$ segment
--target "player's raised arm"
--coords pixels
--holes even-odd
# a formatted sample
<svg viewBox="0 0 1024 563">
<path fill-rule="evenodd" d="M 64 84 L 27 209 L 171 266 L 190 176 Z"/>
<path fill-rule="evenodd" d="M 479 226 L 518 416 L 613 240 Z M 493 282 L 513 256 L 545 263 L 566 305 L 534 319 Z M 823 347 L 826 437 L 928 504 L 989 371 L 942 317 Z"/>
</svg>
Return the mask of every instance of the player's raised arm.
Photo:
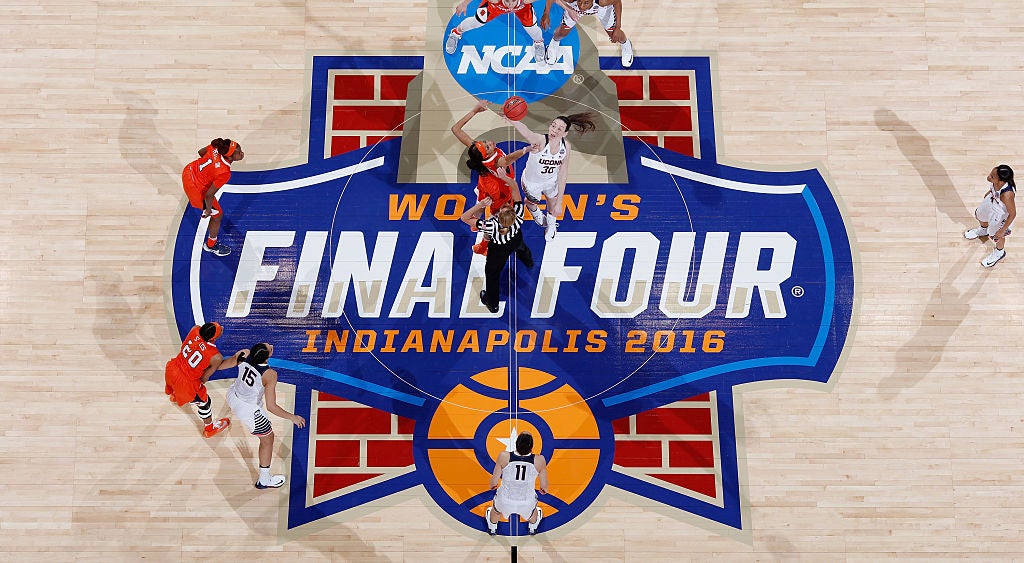
<svg viewBox="0 0 1024 563">
<path fill-rule="evenodd" d="M 465 125 L 477 114 L 486 110 L 491 103 L 481 99 L 470 111 L 452 126 L 451 130 L 458 140 L 468 147 L 473 145 L 474 141 L 473 137 L 469 136 L 464 130 Z"/>
<path fill-rule="evenodd" d="M 529 129 L 525 124 L 520 121 L 514 121 L 507 118 L 504 118 L 506 122 L 514 127 L 526 141 L 532 145 L 535 145 L 537 149 L 542 148 L 544 144 L 544 136 Z M 530 151 L 537 150 L 533 147 L 530 147 Z"/>
<path fill-rule="evenodd" d="M 497 174 L 497 170 L 503 169 L 520 158 L 524 156 L 536 147 L 536 145 L 532 144 L 518 150 L 498 158 L 496 165 L 496 176 Z"/>
</svg>

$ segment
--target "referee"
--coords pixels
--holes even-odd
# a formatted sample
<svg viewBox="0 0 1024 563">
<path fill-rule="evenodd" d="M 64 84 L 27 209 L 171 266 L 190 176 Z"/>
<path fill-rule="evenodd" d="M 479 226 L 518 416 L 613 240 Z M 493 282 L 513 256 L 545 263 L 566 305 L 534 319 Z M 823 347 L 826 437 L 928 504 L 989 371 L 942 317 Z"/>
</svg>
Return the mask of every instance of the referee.
<svg viewBox="0 0 1024 563">
<path fill-rule="evenodd" d="M 499 309 L 499 288 L 500 276 L 510 256 L 514 252 L 526 268 L 532 268 L 533 264 L 532 254 L 528 246 L 524 243 L 521 230 L 524 219 L 524 206 L 519 187 L 514 177 L 509 177 L 503 168 L 498 168 L 494 174 L 511 188 L 511 201 L 500 208 L 497 213 L 486 219 L 482 218 L 484 211 L 492 202 L 489 197 L 479 202 L 463 214 L 461 219 L 477 231 L 482 231 L 490 237 L 485 266 L 485 289 L 480 292 L 481 301 L 491 313 L 497 313 Z"/>
</svg>

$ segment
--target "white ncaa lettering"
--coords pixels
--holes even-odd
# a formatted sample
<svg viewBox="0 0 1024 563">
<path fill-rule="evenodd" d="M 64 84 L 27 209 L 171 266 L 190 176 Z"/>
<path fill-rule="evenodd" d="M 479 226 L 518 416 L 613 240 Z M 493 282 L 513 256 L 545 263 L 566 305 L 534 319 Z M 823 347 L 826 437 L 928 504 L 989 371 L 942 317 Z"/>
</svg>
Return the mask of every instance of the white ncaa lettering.
<svg viewBox="0 0 1024 563">
<path fill-rule="evenodd" d="M 474 74 L 484 74 L 491 72 L 504 75 L 513 74 L 517 75 L 527 71 L 532 71 L 541 75 L 546 75 L 553 71 L 560 71 L 567 75 L 573 74 L 575 65 L 571 46 L 560 46 L 558 60 L 552 65 L 537 61 L 533 55 L 532 46 L 528 48 L 521 45 L 506 45 L 499 47 L 491 45 L 484 45 L 481 52 L 473 45 L 464 45 L 461 49 L 462 55 L 455 74 L 467 74 L 471 67 Z M 506 66 L 506 58 L 516 62 L 514 66 Z"/>
</svg>

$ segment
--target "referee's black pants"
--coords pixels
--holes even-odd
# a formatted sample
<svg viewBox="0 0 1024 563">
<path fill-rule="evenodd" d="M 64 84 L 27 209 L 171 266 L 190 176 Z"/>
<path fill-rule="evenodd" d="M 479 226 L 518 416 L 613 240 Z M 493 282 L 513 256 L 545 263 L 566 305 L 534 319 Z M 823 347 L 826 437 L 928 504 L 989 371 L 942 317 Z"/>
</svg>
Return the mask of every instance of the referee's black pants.
<svg viewBox="0 0 1024 563">
<path fill-rule="evenodd" d="M 492 240 L 488 246 L 485 265 L 485 293 L 483 297 L 484 304 L 492 311 L 497 310 L 499 299 L 499 287 L 501 274 L 511 254 L 514 253 L 526 268 L 532 268 L 534 263 L 531 251 L 524 241 L 520 230 L 507 244 L 497 244 Z"/>
</svg>

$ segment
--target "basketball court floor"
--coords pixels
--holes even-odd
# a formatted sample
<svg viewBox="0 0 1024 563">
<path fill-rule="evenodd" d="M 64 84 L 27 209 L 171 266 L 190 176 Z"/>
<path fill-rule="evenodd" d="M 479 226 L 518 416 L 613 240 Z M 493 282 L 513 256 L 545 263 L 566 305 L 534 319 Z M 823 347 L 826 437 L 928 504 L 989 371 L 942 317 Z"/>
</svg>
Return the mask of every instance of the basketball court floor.
<svg viewBox="0 0 1024 563">
<path fill-rule="evenodd" d="M 281 0 L 205 3 L 16 1 L 0 7 L 0 111 L 4 202 L 0 278 L 0 342 L 7 366 L 0 378 L 0 407 L 9 415 L 1 436 L 0 561 L 269 560 L 398 561 L 1015 560 L 1024 550 L 1020 369 L 1024 324 L 1022 247 L 1011 234 L 1005 259 L 989 269 L 980 264 L 994 243 L 963 238 L 997 163 L 1021 169 L 1024 43 L 1020 2 L 735 2 L 671 4 L 623 0 L 620 18 L 636 54 L 629 69 L 594 17 L 583 18 L 549 64 L 533 60 L 531 39 L 518 21 L 507 15 L 465 33 L 452 55 L 443 50 L 448 31 L 462 20 L 447 2 Z M 528 218 L 522 231 L 536 264 L 511 261 L 503 273 L 498 314 L 480 304 L 485 259 L 469 249 L 479 238 L 458 217 L 476 201 L 465 149 L 449 130 L 481 98 L 494 103 L 464 128 L 512 153 L 525 142 L 498 113 L 511 94 L 530 103 L 523 125 L 542 134 L 555 116 L 592 111 L 598 130 L 573 136 L 564 211 L 554 240 Z M 301 430 L 276 417 L 273 471 L 288 477 L 282 489 L 256 490 L 256 440 L 238 420 L 224 433 L 205 440 L 193 408 L 170 405 L 163 393 L 163 368 L 189 329 L 208 320 L 223 324 L 222 352 L 272 342 L 281 405 L 310 422 Z M 487 484 L 494 461 L 519 431 L 531 431 L 549 463 L 550 488 L 538 497 L 545 516 L 534 536 L 515 517 L 488 536 L 482 516 L 493 495 Z M 220 196 L 226 258 L 200 251 L 206 224 L 183 196 L 180 170 L 217 136 L 237 140 L 246 152 Z M 208 384 L 216 416 L 230 416 L 224 396 L 237 370 L 224 370 Z"/>
</svg>

